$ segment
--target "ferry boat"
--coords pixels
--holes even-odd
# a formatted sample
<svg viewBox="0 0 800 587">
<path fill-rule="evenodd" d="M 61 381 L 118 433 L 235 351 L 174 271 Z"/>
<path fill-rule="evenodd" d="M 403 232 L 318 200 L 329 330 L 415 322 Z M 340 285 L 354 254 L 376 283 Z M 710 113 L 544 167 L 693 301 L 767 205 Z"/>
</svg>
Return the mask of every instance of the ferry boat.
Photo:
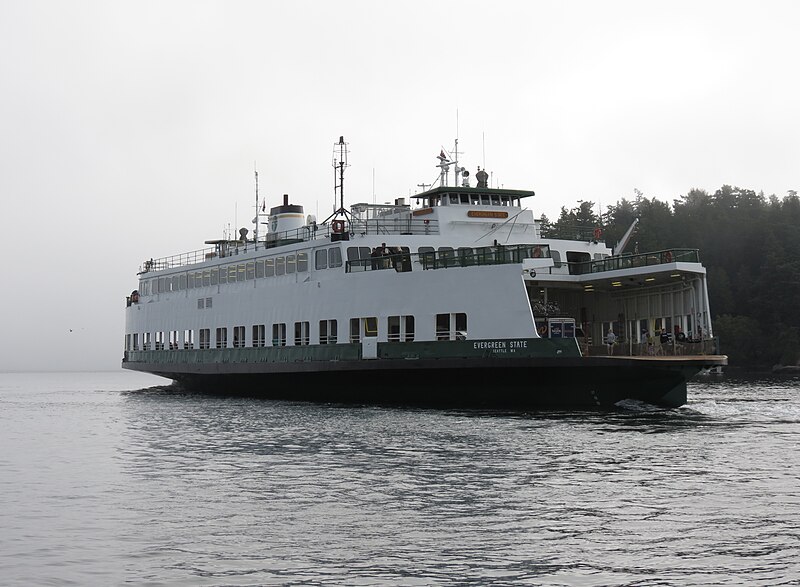
<svg viewBox="0 0 800 587">
<path fill-rule="evenodd" d="M 269 210 L 266 233 L 261 237 L 257 173 L 255 231 L 240 229 L 238 237 L 209 240 L 205 249 L 143 262 L 138 274 L 138 287 L 127 297 L 123 367 L 169 378 L 184 388 L 225 393 L 254 393 L 276 398 L 322 401 L 525 407 L 610 407 L 626 399 L 675 408 L 687 402 L 687 380 L 702 371 L 727 365 L 727 358 L 717 353 L 712 328 L 705 269 L 695 248 L 625 253 L 635 222 L 618 244 L 606 243 L 600 227 L 567 239 L 548 237 L 530 206 L 534 191 L 489 187 L 487 170 L 477 169 L 475 186 L 455 154 L 439 153 L 437 183 L 409 199 L 398 198 L 391 204 L 360 203 L 344 208 L 344 171 L 347 166 L 347 146 L 342 137 L 334 147 L 335 193 L 341 206 L 321 223 L 287 197 Z"/>
</svg>

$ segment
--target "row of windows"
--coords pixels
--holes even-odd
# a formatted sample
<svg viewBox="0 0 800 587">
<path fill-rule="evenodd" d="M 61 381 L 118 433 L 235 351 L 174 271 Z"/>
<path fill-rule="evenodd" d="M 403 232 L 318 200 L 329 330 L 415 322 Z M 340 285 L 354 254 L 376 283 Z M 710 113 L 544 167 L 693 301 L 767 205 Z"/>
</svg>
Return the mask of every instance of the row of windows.
<svg viewBox="0 0 800 587">
<path fill-rule="evenodd" d="M 138 293 L 143 296 L 251 280 L 298 273 L 308 272 L 308 252 L 298 253 L 252 261 L 141 281 Z M 441 247 L 437 248 L 424 246 L 418 248 L 418 255 L 438 253 L 440 260 L 445 261 L 458 258 L 463 261 L 470 261 L 477 250 L 469 247 Z M 341 249 L 336 247 L 317 249 L 314 253 L 314 266 L 316 270 L 342 267 L 343 263 Z M 373 257 L 370 247 L 347 247 L 347 259 L 351 264 L 351 270 L 366 270 Z M 404 256 L 395 258 L 394 262 L 403 261 L 403 270 L 410 271 L 411 266 L 408 247 L 388 247 L 387 254 Z M 588 253 L 571 252 L 566 255 L 569 262 L 587 261 L 591 258 Z M 557 251 L 550 250 L 555 266 L 561 267 L 561 257 Z M 540 245 L 539 250 L 549 250 L 548 245 Z M 531 256 L 534 248 L 531 244 Z"/>
<path fill-rule="evenodd" d="M 439 196 L 433 196 L 429 198 L 424 198 L 423 206 L 455 205 L 482 205 L 505 206 L 520 206 L 520 198 L 506 195 L 468 194 L 466 193 L 445 195 L 440 198 Z"/>
<path fill-rule="evenodd" d="M 163 350 L 258 347 L 272 346 L 277 347 L 288 346 L 290 341 L 296 346 L 311 345 L 311 323 L 307 321 L 293 322 L 292 339 L 287 338 L 287 323 L 275 323 L 271 325 L 271 340 L 266 339 L 267 329 L 265 324 L 252 325 L 249 330 L 250 336 L 248 340 L 248 329 L 242 325 L 231 327 L 205 328 L 179 331 L 134 333 L 126 335 L 125 349 L 130 351 L 145 350 Z M 467 317 L 465 313 L 436 314 L 435 323 L 436 340 L 466 339 Z M 415 316 L 387 316 L 386 321 L 386 337 L 388 342 L 410 342 L 415 340 Z M 349 319 L 348 343 L 360 343 L 362 338 L 378 337 L 378 317 L 361 317 Z M 338 344 L 339 340 L 338 320 L 319 320 L 316 332 L 318 343 L 323 345 Z"/>
</svg>

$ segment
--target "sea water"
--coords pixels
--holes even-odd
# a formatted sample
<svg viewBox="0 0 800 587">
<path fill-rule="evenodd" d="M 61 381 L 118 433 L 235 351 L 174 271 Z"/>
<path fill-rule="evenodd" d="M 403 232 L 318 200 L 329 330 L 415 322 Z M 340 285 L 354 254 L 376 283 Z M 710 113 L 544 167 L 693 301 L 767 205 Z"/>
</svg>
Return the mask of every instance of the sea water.
<svg viewBox="0 0 800 587">
<path fill-rule="evenodd" d="M 689 386 L 689 404 L 670 411 L 631 401 L 606 411 L 515 412 L 282 402 L 235 395 L 185 393 L 159 378 L 127 372 L 104 373 L 4 373 L 0 381 L 0 585 L 770 585 L 800 585 L 800 382 L 797 378 L 737 380 L 725 375 L 700 378 Z"/>
</svg>

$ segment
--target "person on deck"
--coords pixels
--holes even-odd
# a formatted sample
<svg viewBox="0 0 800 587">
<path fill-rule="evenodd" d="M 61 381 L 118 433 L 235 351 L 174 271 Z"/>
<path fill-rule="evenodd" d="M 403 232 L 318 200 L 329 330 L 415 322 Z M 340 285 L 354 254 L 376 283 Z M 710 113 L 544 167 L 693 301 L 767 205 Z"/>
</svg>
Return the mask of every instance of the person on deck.
<svg viewBox="0 0 800 587">
<path fill-rule="evenodd" d="M 613 355 L 613 348 L 616 341 L 616 336 L 613 330 L 609 330 L 606 336 L 606 340 L 608 351 L 608 355 Z"/>
</svg>

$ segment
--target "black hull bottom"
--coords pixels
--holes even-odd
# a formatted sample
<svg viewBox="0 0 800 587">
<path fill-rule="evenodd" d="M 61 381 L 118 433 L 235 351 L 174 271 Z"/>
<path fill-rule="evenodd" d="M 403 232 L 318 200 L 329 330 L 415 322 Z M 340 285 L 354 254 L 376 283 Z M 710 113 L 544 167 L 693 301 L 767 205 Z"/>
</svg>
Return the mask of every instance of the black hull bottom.
<svg viewBox="0 0 800 587">
<path fill-rule="evenodd" d="M 248 365 L 206 365 L 181 368 L 175 365 L 127 363 L 123 367 L 148 372 L 172 379 L 185 389 L 224 394 L 256 395 L 267 398 L 310 401 L 478 407 L 585 408 L 611 407 L 623 400 L 636 400 L 659 406 L 671 408 L 683 405 L 687 401 L 686 381 L 706 366 L 696 361 L 650 361 L 596 358 L 583 359 L 503 361 L 492 359 L 416 361 L 361 361 L 357 367 L 349 362 L 320 364 Z"/>
</svg>

